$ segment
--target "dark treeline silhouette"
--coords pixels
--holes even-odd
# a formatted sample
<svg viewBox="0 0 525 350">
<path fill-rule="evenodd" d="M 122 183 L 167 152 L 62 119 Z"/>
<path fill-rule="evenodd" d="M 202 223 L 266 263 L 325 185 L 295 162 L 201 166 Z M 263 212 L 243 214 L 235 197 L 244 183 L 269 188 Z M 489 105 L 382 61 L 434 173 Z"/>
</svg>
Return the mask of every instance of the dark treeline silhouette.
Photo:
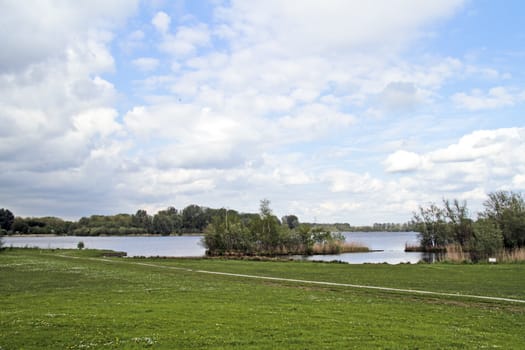
<svg viewBox="0 0 525 350">
<path fill-rule="evenodd" d="M 23 235 L 27 234 L 38 235 L 42 234 L 87 236 L 110 235 L 129 235 L 152 234 L 162 235 L 196 233 L 203 233 L 212 222 L 214 217 L 222 215 L 227 211 L 230 215 L 239 217 L 242 223 L 246 225 L 260 214 L 252 213 L 241 213 L 235 210 L 221 208 L 215 209 L 193 204 L 181 210 L 171 207 L 162 210 L 151 216 L 146 210 L 140 209 L 134 214 L 123 213 L 114 215 L 92 215 L 88 217 L 83 217 L 77 221 L 70 221 L 55 217 L 16 217 L 7 209 L 0 209 L 0 235 L 17 234 Z M 347 223 L 304 223 L 312 228 L 337 232 L 365 232 L 386 231 L 390 232 L 411 231 L 415 230 L 413 223 L 375 223 L 370 226 L 352 226 Z M 294 230 L 299 224 L 299 220 L 296 215 L 291 214 L 282 217 L 279 222 Z"/>
<path fill-rule="evenodd" d="M 162 210 L 151 216 L 146 210 L 140 209 L 134 214 L 96 215 L 81 218 L 77 221 L 69 221 L 56 217 L 16 217 L 7 209 L 0 209 L 0 218 L 1 230 L 0 235 L 15 234 L 43 234 L 89 236 L 108 235 L 129 235 L 152 234 L 164 235 L 192 233 L 202 233 L 211 222 L 213 217 L 226 209 L 214 209 L 192 204 L 181 210 L 171 207 Z M 247 221 L 252 216 L 258 214 L 240 214 L 231 210 Z"/>
<path fill-rule="evenodd" d="M 415 231 L 417 226 L 412 222 L 405 223 L 375 223 L 371 225 L 354 226 L 347 223 L 306 223 L 312 227 L 317 227 L 330 228 L 331 231 L 346 232 L 408 232 Z"/>
</svg>

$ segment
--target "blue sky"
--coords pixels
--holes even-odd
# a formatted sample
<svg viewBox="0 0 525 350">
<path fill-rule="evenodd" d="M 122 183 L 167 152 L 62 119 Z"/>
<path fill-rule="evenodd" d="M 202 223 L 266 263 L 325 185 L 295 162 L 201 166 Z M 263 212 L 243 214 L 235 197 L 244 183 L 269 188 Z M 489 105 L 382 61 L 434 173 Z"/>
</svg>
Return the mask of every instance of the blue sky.
<svg viewBox="0 0 525 350">
<path fill-rule="evenodd" d="M 191 204 L 256 212 L 261 199 L 268 198 L 276 215 L 297 214 L 302 221 L 363 223 L 408 221 L 418 206 L 453 198 L 467 201 L 474 217 L 489 192 L 500 190 L 524 191 L 525 187 L 524 67 L 525 57 L 525 32 L 521 26 L 525 5 L 520 1 L 325 1 L 143 1 L 119 0 L 66 2 L 49 0 L 32 2 L 2 1 L 0 5 L 1 44 L 0 67 L 0 205 L 20 216 L 56 216 L 73 219 L 92 214 L 132 213 L 141 207 L 152 214 L 170 205 L 180 209 Z"/>
</svg>

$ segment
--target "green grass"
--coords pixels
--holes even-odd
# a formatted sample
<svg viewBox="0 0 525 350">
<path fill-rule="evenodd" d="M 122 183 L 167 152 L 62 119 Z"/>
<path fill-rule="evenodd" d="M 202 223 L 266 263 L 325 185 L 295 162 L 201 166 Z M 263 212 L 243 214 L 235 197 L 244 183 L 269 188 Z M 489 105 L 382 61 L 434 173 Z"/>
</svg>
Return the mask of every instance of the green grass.
<svg viewBox="0 0 525 350">
<path fill-rule="evenodd" d="M 277 349 L 342 349 L 346 348 L 417 349 L 471 349 L 488 348 L 521 349 L 524 343 L 525 304 L 477 300 L 459 297 L 431 296 L 243 278 L 204 274 L 183 270 L 137 265 L 137 263 L 298 279 L 336 282 L 525 299 L 525 264 L 495 265 L 353 265 L 301 262 L 265 262 L 210 259 L 176 259 L 142 260 L 112 258 L 109 262 L 91 259 L 100 253 L 92 251 L 51 251 L 23 249 L 0 252 L 0 349 L 200 349 L 204 348 Z M 66 258 L 58 255 L 65 254 L 76 258 Z"/>
</svg>

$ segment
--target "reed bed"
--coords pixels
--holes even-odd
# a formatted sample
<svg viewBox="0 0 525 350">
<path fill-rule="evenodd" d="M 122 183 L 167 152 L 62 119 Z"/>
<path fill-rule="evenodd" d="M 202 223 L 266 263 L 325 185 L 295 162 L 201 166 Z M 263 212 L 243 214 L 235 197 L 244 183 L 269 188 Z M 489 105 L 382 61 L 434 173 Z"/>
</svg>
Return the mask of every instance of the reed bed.
<svg viewBox="0 0 525 350">
<path fill-rule="evenodd" d="M 425 250 L 421 245 L 417 244 L 413 244 L 405 243 L 405 252 L 424 252 Z"/>
<path fill-rule="evenodd" d="M 525 248 L 520 248 L 509 251 L 505 251 L 507 250 L 502 251 L 498 254 L 496 256 L 497 261 L 502 262 L 508 263 L 513 262 L 525 262 Z"/>
<path fill-rule="evenodd" d="M 320 244 L 319 243 L 314 245 L 312 250 L 313 254 L 334 254 L 349 253 L 366 252 L 370 252 L 370 249 L 366 245 L 356 242 L 351 242 L 331 241 L 333 242 L 328 242 Z"/>
<path fill-rule="evenodd" d="M 517 249 L 507 250 L 503 249 L 498 252 L 492 256 L 487 256 L 484 258 L 477 261 L 484 262 L 492 262 L 489 260 L 495 259 L 494 263 L 495 262 L 502 263 L 514 263 L 525 262 L 525 248 L 515 248 Z M 470 252 L 463 250 L 459 244 L 450 244 L 445 247 L 446 252 L 437 260 L 442 261 L 458 263 L 472 261 L 472 257 Z"/>
<path fill-rule="evenodd" d="M 446 253 L 444 256 L 444 261 L 453 262 L 463 262 L 469 260 L 470 260 L 470 258 L 469 254 L 464 252 L 460 244 L 450 244 L 445 247 Z"/>
</svg>

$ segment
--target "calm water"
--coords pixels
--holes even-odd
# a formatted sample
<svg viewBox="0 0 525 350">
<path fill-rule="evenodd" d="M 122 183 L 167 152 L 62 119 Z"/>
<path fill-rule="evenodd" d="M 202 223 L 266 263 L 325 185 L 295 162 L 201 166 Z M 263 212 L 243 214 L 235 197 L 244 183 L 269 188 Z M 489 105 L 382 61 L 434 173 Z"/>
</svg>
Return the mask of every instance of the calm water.
<svg viewBox="0 0 525 350">
<path fill-rule="evenodd" d="M 205 255 L 205 248 L 200 244 L 202 236 L 191 236 L 147 237 L 143 236 L 107 237 L 90 237 L 60 236 L 58 237 L 3 237 L 4 246 L 25 247 L 75 249 L 80 241 L 84 242 L 85 248 L 98 249 L 107 249 L 127 252 L 129 257 L 140 256 L 198 257 Z M 415 263 L 423 259 L 423 255 L 419 253 L 404 253 L 405 243 L 417 244 L 417 233 L 411 232 L 370 232 L 368 233 L 344 233 L 347 242 L 356 242 L 367 246 L 371 249 L 382 251 L 367 253 L 352 253 L 336 255 L 316 255 L 305 258 L 311 260 L 329 261 L 336 260 L 354 264 L 369 263 L 387 263 L 394 264 L 410 262 Z"/>
<path fill-rule="evenodd" d="M 55 248 L 70 249 L 76 249 L 78 242 L 83 241 L 86 249 L 106 249 L 126 252 L 128 257 L 141 256 L 149 257 L 154 256 L 189 257 L 199 257 L 205 255 L 205 249 L 200 243 L 202 236 L 106 236 L 87 237 L 69 236 L 57 236 L 55 237 L 4 237 L 4 246 L 23 247 L 35 247 L 47 249 Z"/>
<path fill-rule="evenodd" d="M 327 261 L 337 260 L 352 264 L 373 263 L 387 263 L 391 264 L 408 263 L 416 263 L 420 261 L 424 258 L 422 253 L 408 252 L 404 252 L 406 243 L 413 245 L 418 244 L 417 232 L 353 232 L 351 233 L 344 233 L 347 242 L 351 242 L 360 243 L 372 250 L 378 250 L 377 252 L 361 253 L 349 253 L 334 255 L 315 255 L 307 257 L 306 260 Z"/>
</svg>

